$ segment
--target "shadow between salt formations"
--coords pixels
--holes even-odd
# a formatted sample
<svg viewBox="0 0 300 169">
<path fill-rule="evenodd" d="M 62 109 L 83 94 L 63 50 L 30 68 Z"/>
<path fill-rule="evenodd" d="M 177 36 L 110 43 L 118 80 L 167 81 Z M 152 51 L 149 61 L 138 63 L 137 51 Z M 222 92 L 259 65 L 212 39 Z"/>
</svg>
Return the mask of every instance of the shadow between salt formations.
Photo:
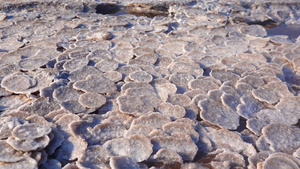
<svg viewBox="0 0 300 169">
<path fill-rule="evenodd" d="M 125 15 L 129 14 L 139 16 L 144 16 L 152 18 L 156 16 L 167 16 L 169 15 L 168 8 L 167 6 L 157 5 L 153 5 L 140 3 L 136 3 L 130 4 L 126 6 L 123 6 L 115 4 L 104 3 L 96 6 L 95 10 L 97 14 L 100 14 L 114 16 Z"/>
</svg>

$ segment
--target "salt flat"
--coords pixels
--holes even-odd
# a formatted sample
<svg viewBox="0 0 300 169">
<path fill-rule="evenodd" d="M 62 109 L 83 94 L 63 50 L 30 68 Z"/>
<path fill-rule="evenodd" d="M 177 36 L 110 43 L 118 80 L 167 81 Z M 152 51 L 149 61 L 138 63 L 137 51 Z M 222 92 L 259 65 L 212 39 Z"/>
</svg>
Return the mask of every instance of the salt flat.
<svg viewBox="0 0 300 169">
<path fill-rule="evenodd" d="M 296 0 L 246 0 L 146 0 L 104 1 L 86 0 L 77 1 L 65 0 L 53 1 L 21 0 L 0 0 L 0 169 L 22 168 L 31 169 L 41 168 L 86 169 L 110 168 L 114 169 L 135 168 L 189 169 L 210 168 L 266 168 L 300 168 L 300 131 L 299 127 L 300 109 L 299 91 L 300 87 L 300 2 Z"/>
</svg>

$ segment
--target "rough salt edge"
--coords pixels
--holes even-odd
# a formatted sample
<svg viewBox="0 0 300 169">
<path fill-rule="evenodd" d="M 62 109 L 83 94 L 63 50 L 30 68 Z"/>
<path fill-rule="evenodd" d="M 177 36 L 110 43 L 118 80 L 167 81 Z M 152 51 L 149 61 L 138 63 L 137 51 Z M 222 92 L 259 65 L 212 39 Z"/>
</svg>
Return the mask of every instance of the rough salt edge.
<svg viewBox="0 0 300 169">
<path fill-rule="evenodd" d="M 33 139 L 41 137 L 46 135 L 50 133 L 51 132 L 51 128 L 47 126 L 37 123 L 30 123 L 26 124 L 20 125 L 14 128 L 12 132 L 12 136 L 21 140 L 29 139 Z M 25 133 L 24 132 L 25 128 L 26 130 L 26 132 L 29 132 L 27 131 L 31 128 L 33 129 L 32 133 Z M 24 133 L 24 134 L 23 136 L 22 133 Z M 28 126 L 29 128 L 27 128 Z"/>
</svg>

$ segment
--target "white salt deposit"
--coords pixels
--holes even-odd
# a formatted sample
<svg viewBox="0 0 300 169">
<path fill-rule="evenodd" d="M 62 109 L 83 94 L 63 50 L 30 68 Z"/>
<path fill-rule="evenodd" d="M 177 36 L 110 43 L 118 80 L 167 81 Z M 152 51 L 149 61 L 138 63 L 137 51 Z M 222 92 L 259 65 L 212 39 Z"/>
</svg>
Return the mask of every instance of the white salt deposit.
<svg viewBox="0 0 300 169">
<path fill-rule="evenodd" d="M 299 0 L 268 0 L 250 1 L 230 0 L 164 0 L 156 1 L 152 0 L 96 1 L 92 0 L 74 1 L 63 0 L 55 1 L 46 0 L 42 2 L 33 0 L 14 1 L 0 0 L 0 168 L 26 168 L 30 169 L 59 168 L 67 169 L 106 168 L 118 169 L 129 168 L 256 168 L 300 168 L 299 117 L 300 66 L 299 27 Z"/>
</svg>

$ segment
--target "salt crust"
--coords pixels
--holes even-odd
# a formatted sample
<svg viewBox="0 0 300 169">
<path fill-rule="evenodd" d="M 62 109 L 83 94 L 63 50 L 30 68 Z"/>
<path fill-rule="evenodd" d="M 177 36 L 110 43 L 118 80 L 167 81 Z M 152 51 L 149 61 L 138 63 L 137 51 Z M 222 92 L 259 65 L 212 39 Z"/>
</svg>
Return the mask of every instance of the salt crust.
<svg viewBox="0 0 300 169">
<path fill-rule="evenodd" d="M 11 136 L 7 139 L 7 143 L 11 146 L 16 150 L 25 151 L 23 152 L 30 151 L 40 149 L 42 149 L 46 147 L 49 143 L 50 139 L 47 135 L 41 137 L 33 139 L 21 140 L 12 136 Z"/>
<path fill-rule="evenodd" d="M 25 103 L 29 103 L 31 100 L 24 96 L 14 95 L 10 95 L 12 96 L 2 97 L 0 99 L 0 103 L 2 106 L 0 108 L 1 111 L 9 110 L 13 110 L 14 109 L 22 106 L 26 106 L 27 104 Z"/>
<path fill-rule="evenodd" d="M 186 109 L 185 111 L 184 107 L 177 105 L 173 105 L 169 103 L 162 103 L 158 106 L 158 110 L 163 114 L 170 117 L 172 120 L 177 119 L 179 119 L 185 116 L 186 114 Z"/>
<path fill-rule="evenodd" d="M 104 31 L 100 31 L 98 32 L 94 32 L 89 38 L 93 40 L 98 41 L 106 40 L 110 39 L 112 35 L 111 34 L 111 33 Z"/>
<path fill-rule="evenodd" d="M 295 159 L 295 161 L 292 160 L 286 157 L 282 156 L 277 156 L 274 154 L 275 155 L 270 155 L 270 157 L 266 159 L 266 160 L 263 164 L 263 168 L 266 169 L 272 168 L 275 167 L 282 168 L 280 167 L 284 168 L 288 166 L 290 168 L 299 168 L 300 166 L 300 165 L 295 162 L 296 160 L 299 163 L 299 160 L 297 159 Z"/>
<path fill-rule="evenodd" d="M 265 108 L 265 106 L 261 103 L 255 99 L 251 96 L 244 96 L 240 99 L 242 104 L 240 104 L 237 108 L 237 113 L 243 117 L 247 119 L 255 117 L 257 113 L 261 110 Z"/>
<path fill-rule="evenodd" d="M 241 27 L 241 32 L 248 35 L 252 36 L 261 37 L 265 37 L 267 34 L 266 30 L 261 26 L 259 25 L 253 25 L 249 26 L 245 26 Z"/>
<path fill-rule="evenodd" d="M 53 138 L 51 138 L 51 139 L 47 147 L 46 146 L 46 151 L 48 155 L 52 155 L 59 146 L 61 146 L 62 143 L 65 139 L 62 133 L 60 132 L 56 129 L 52 129 Z"/>
<path fill-rule="evenodd" d="M 59 115 L 59 117 L 55 122 L 56 125 L 57 123 L 57 129 L 63 131 L 62 134 L 64 134 L 66 138 L 69 137 L 70 132 L 69 125 L 72 122 L 81 120 L 80 119 L 80 117 L 78 115 L 69 113 L 65 113 L 67 114 L 63 114 Z"/>
<path fill-rule="evenodd" d="M 163 137 L 161 136 L 156 136 L 151 138 L 151 141 L 153 145 L 153 149 L 155 153 L 156 152 L 161 148 L 166 148 L 172 150 L 177 153 L 181 156 L 183 160 L 192 161 L 194 158 L 198 149 L 199 148 L 195 145 L 190 136 L 183 133 L 177 133 L 172 136 Z"/>
<path fill-rule="evenodd" d="M 294 114 L 294 118 L 291 119 L 291 123 L 295 124 L 297 123 L 295 117 L 297 118 L 298 117 L 299 119 L 299 114 L 297 114 L 299 108 L 300 107 L 296 106 L 300 100 L 300 98 L 298 97 L 286 97 L 282 99 L 281 99 L 279 103 L 274 107 L 278 109 L 283 113 L 290 114 L 292 117 Z"/>
<path fill-rule="evenodd" d="M 102 94 L 92 93 L 85 93 L 81 95 L 80 96 L 78 102 L 82 105 L 88 108 L 98 108 L 105 104 L 106 103 L 106 99 L 105 96 L 101 95 Z"/>
<path fill-rule="evenodd" d="M 135 114 L 140 112 L 143 113 L 147 113 L 154 110 L 154 107 L 156 107 L 159 101 L 158 97 L 152 96 L 143 95 L 139 97 L 132 96 L 128 96 L 124 95 L 125 96 L 120 96 L 117 98 L 117 102 L 119 106 L 119 110 L 123 113 L 131 114 Z M 135 105 L 130 104 L 134 101 Z"/>
<path fill-rule="evenodd" d="M 222 149 L 218 150 L 208 153 L 206 157 L 200 160 L 200 162 L 205 163 L 210 163 L 212 166 L 213 167 L 217 168 L 221 167 L 222 168 L 245 168 L 245 162 L 243 158 L 243 156 L 238 153 L 230 151 L 226 149 Z"/>
<path fill-rule="evenodd" d="M 88 139 L 90 138 L 91 134 L 91 129 L 96 125 L 100 123 L 101 122 L 99 121 L 103 119 L 100 117 L 89 116 L 86 120 L 87 121 L 82 120 L 76 121 L 69 124 L 69 128 L 73 136 L 87 140 L 89 143 Z"/>
<path fill-rule="evenodd" d="M 153 159 L 154 161 L 159 162 L 168 163 L 172 162 L 176 162 L 183 163 L 182 157 L 180 155 L 173 151 L 169 149 L 163 148 L 161 148 L 155 155 L 154 153 Z"/>
<path fill-rule="evenodd" d="M 56 128 L 56 125 L 54 123 L 50 122 L 49 122 L 43 117 L 36 114 L 34 114 L 29 116 L 26 118 L 26 122 L 27 121 L 30 123 L 36 123 L 44 125 L 52 128 Z"/>
<path fill-rule="evenodd" d="M 21 93 L 30 88 L 36 85 L 36 80 L 30 77 L 25 75 L 25 74 L 20 73 L 16 73 L 9 76 L 7 76 L 2 80 L 1 85 L 4 88 L 8 91 L 13 92 L 17 92 L 15 93 L 21 92 Z M 23 84 L 24 85 L 19 85 L 19 84 Z"/>
<path fill-rule="evenodd" d="M 269 149 L 270 151 L 287 153 L 288 154 L 293 154 L 294 151 L 298 148 L 300 143 L 299 144 L 298 138 L 300 135 L 299 133 L 300 131 L 298 128 L 292 128 L 283 124 L 277 123 L 273 123 L 268 125 L 262 129 L 263 136 L 265 136 L 266 142 L 270 145 Z"/>
<path fill-rule="evenodd" d="M 161 100 L 166 101 L 167 101 L 167 100 L 169 96 L 170 95 L 175 94 L 177 92 L 177 88 L 175 84 L 169 83 L 165 83 L 163 84 L 154 84 L 155 88 L 155 89 Z"/>
<path fill-rule="evenodd" d="M 143 55 L 136 58 L 136 59 L 142 61 L 147 63 L 145 64 L 149 64 L 149 65 L 151 64 L 155 64 L 157 62 L 158 56 L 156 53 L 146 53 L 148 54 L 143 54 Z"/>
<path fill-rule="evenodd" d="M 20 123 L 18 118 L 10 117 L 1 117 L 0 120 L 1 118 L 0 125 L 0 139 L 4 139 L 9 137 L 10 136 L 12 131 L 16 126 L 21 125 L 21 123 Z"/>
<path fill-rule="evenodd" d="M 30 157 L 37 161 L 38 165 L 39 165 L 43 164 L 47 162 L 48 155 L 47 154 L 44 150 L 42 150 L 39 152 L 37 151 L 32 153 Z"/>
<path fill-rule="evenodd" d="M 103 75 L 103 76 L 112 81 L 116 83 L 117 82 L 118 82 L 122 80 L 122 74 L 116 71 L 107 71 L 109 72 L 105 72 Z"/>
<path fill-rule="evenodd" d="M 237 95 L 235 95 L 223 93 L 221 97 L 221 101 L 226 107 L 231 109 L 235 111 L 236 111 L 237 106 L 240 104 L 240 101 Z"/>
<path fill-rule="evenodd" d="M 89 60 L 85 58 L 81 58 L 83 59 L 72 59 L 68 61 L 67 61 L 63 64 L 63 68 L 66 70 L 67 70 L 71 71 L 80 67 L 86 66 L 88 64 Z"/>
<path fill-rule="evenodd" d="M 265 102 L 269 104 L 275 104 L 280 101 L 280 96 L 275 92 L 274 91 L 274 90 L 267 88 L 259 88 L 257 89 L 253 91 L 252 90 L 252 95 L 258 100 L 262 102 Z"/>
<path fill-rule="evenodd" d="M 257 119 L 258 118 L 268 123 L 279 123 L 283 124 L 292 125 L 295 120 L 295 117 L 291 114 L 287 112 L 282 112 L 276 109 L 264 109 L 260 111 L 259 111 L 257 115 Z M 287 117 L 288 118 L 283 118 L 283 117 Z"/>
<path fill-rule="evenodd" d="M 18 151 L 14 149 L 7 143 L 5 142 L 7 141 L 1 140 L 0 143 L 1 150 L 0 155 L 1 153 L 0 160 L 2 162 L 17 162 L 22 160 L 26 157 L 24 157 L 24 153 L 22 151 Z"/>
<path fill-rule="evenodd" d="M 110 158 L 110 167 L 113 169 L 120 169 L 127 168 L 138 169 L 140 168 L 138 164 L 131 159 L 130 157 L 122 156 L 115 156 Z"/>
<path fill-rule="evenodd" d="M 182 72 L 186 72 L 196 76 L 201 75 L 203 74 L 203 70 L 200 68 L 194 65 L 184 62 L 176 62 L 170 66 L 170 71 L 173 73 Z"/>
<path fill-rule="evenodd" d="M 7 163 L 1 164 L 1 168 L 6 169 L 10 169 L 12 168 L 17 169 L 21 169 L 25 167 L 25 168 L 32 169 L 38 169 L 37 164 L 37 163 L 34 159 L 30 157 L 25 157 L 27 158 L 23 158 L 25 159 L 14 163 Z"/>
<path fill-rule="evenodd" d="M 11 65 L 2 65 L 0 69 L 0 76 L 2 80 L 4 77 L 9 75 L 20 70 L 20 69 L 17 65 L 13 64 L 9 64 Z"/>
<path fill-rule="evenodd" d="M 21 140 L 29 139 L 33 139 L 41 137 L 50 133 L 51 132 L 51 128 L 47 126 L 42 125 L 38 123 L 28 123 L 30 124 L 25 124 L 17 126 L 12 130 L 12 136 Z"/>
<path fill-rule="evenodd" d="M 118 67 L 118 62 L 114 61 L 115 60 L 104 59 L 102 60 L 95 65 L 95 67 L 99 69 L 100 71 L 105 72 L 116 70 Z"/>
<path fill-rule="evenodd" d="M 208 80 L 196 79 L 188 82 L 190 83 L 188 85 L 190 89 L 198 89 L 208 92 L 210 90 L 218 89 L 219 87 L 219 85 L 213 82 Z"/>
<path fill-rule="evenodd" d="M 193 89 L 195 90 L 190 90 L 184 93 L 184 94 L 188 96 L 192 99 L 198 95 L 202 95 L 200 94 L 206 95 L 206 92 L 205 92 L 200 89 Z"/>
<path fill-rule="evenodd" d="M 157 96 L 157 95 L 154 89 L 152 88 L 142 87 L 138 87 L 136 88 L 130 88 L 126 90 L 124 94 L 127 95 L 132 96 L 136 96 L 136 97 L 145 95 L 150 96 Z"/>
<path fill-rule="evenodd" d="M 80 157 L 86 148 L 87 147 L 87 143 L 83 140 L 78 138 L 72 137 L 70 137 L 64 141 L 61 145 L 61 147 L 57 150 L 58 158 L 58 159 L 73 160 L 74 160 Z"/>
<path fill-rule="evenodd" d="M 184 133 L 190 135 L 192 140 L 193 140 L 195 144 L 196 143 L 199 141 L 199 135 L 191 125 L 183 123 L 175 122 L 169 122 L 171 123 L 167 123 L 163 125 L 163 131 L 170 135 L 174 134 L 175 133 Z"/>
<path fill-rule="evenodd" d="M 298 14 L 292 11 L 296 2 L 268 3 L 268 9 L 259 2 L 247 2 L 242 6 L 236 1 L 228 2 L 221 0 L 217 2 L 180 2 L 181 5 L 167 3 L 171 17 L 157 16 L 152 18 L 130 15 L 112 16 L 86 12 L 76 12 L 87 8 L 94 9 L 98 6 L 89 1 L 85 4 L 75 2 L 64 6 L 57 4 L 54 12 L 51 4 L 37 4 L 47 13 L 42 13 L 33 6 L 34 10 L 11 8 L 10 15 L 0 13 L 1 26 L 0 37 L 0 78 L 1 82 L 0 99 L 2 144 L 6 151 L 1 161 L 0 168 L 62 168 L 117 168 L 126 163 L 135 168 L 144 168 L 153 164 L 162 168 L 204 168 L 208 166 L 218 168 L 269 168 L 284 167 L 299 168 L 299 146 L 297 142 L 298 132 L 298 76 L 299 62 L 297 57 L 299 53 L 298 40 L 292 41 L 286 36 L 267 37 L 266 29 L 258 24 L 270 20 L 280 23 L 294 24 Z M 200 162 L 196 153 L 212 159 L 200 164 L 190 162 L 196 156 L 195 161 Z M 21 128 L 32 134 L 25 136 L 20 133 Z M 37 123 L 37 127 L 25 127 Z M 246 128 L 242 127 L 246 118 Z M 2 2 L 7 5 L 14 2 Z M 254 151 L 254 144 L 259 152 Z M 184 3 L 191 5 L 187 8 Z M 126 5 L 125 1 L 120 3 Z"/>
<path fill-rule="evenodd" d="M 239 115 L 234 111 L 224 106 L 223 105 L 223 104 L 217 101 L 215 101 L 211 99 L 206 99 L 199 101 L 198 105 L 201 109 L 200 115 L 203 119 L 208 121 L 213 124 L 218 125 L 225 128 L 232 129 L 234 130 L 235 129 L 239 126 Z"/>
<path fill-rule="evenodd" d="M 131 125 L 133 126 L 136 125 L 140 125 L 151 126 L 156 128 L 160 128 L 161 129 L 163 125 L 169 122 L 171 122 L 170 118 L 159 113 L 153 113 L 155 112 L 144 115 L 143 115 L 138 118 L 133 120 Z"/>
<path fill-rule="evenodd" d="M 101 146 L 97 145 L 95 146 L 91 146 L 87 147 L 83 154 L 81 155 L 76 163 L 76 165 L 82 168 L 99 168 L 107 166 L 107 165 L 104 163 L 110 159 L 108 158 L 112 156 L 108 150 Z"/>
<path fill-rule="evenodd" d="M 193 77 L 190 73 L 186 72 L 179 72 L 171 74 L 171 76 L 169 78 L 170 81 L 176 85 L 181 86 L 187 86 L 189 81 L 193 80 L 194 79 L 194 75 Z"/>
<path fill-rule="evenodd" d="M 138 82 L 144 82 L 148 83 L 152 81 L 153 77 L 151 75 L 144 71 L 138 71 L 130 73 L 128 77 L 132 80 Z"/>
<path fill-rule="evenodd" d="M 152 145 L 150 140 L 144 136 L 140 135 L 133 135 L 126 139 L 122 138 L 118 139 L 113 139 L 109 141 L 108 141 L 103 145 L 112 155 L 117 156 L 127 156 L 131 157 L 134 161 L 140 162 L 146 160 L 144 159 L 148 159 L 153 151 L 152 149 L 153 145 Z"/>
<path fill-rule="evenodd" d="M 213 129 L 208 132 L 202 129 L 201 133 L 211 142 L 212 149 L 210 150 L 224 149 L 224 148 L 234 152 L 237 152 L 243 155 L 250 156 L 256 154 L 256 151 L 253 145 L 245 142 L 241 139 L 243 139 L 239 133 L 233 132 L 228 131 L 230 130 L 225 129 L 221 129 L 219 130 Z M 232 139 L 236 140 L 235 141 L 235 143 L 231 142 L 233 141 Z"/>
<path fill-rule="evenodd" d="M 250 85 L 254 88 L 256 88 L 260 87 L 264 85 L 264 82 L 261 78 L 249 75 L 250 76 L 246 76 L 242 78 L 239 80 L 238 79 L 238 83 L 243 82 L 241 83 L 246 83 Z"/>
<path fill-rule="evenodd" d="M 174 105 L 178 105 L 183 107 L 187 106 L 191 103 L 191 99 L 187 96 L 183 94 L 173 94 L 175 95 L 170 95 L 168 99 L 168 103 L 169 102 Z"/>
<path fill-rule="evenodd" d="M 231 71 L 229 70 L 221 70 L 215 69 L 211 71 L 210 74 L 210 75 L 216 79 L 218 79 L 222 82 L 230 81 L 232 84 L 236 84 L 235 83 L 239 78 L 239 76 Z"/>
<path fill-rule="evenodd" d="M 120 138 L 123 137 L 126 130 L 125 126 L 121 124 L 117 124 L 109 122 L 105 123 L 99 124 L 95 126 L 94 125 L 92 132 L 91 130 L 92 136 L 92 138 L 91 138 L 94 144 L 104 144 L 106 141 L 111 140 L 116 138 Z"/>
<path fill-rule="evenodd" d="M 100 71 L 95 68 L 91 66 L 82 66 L 84 67 L 80 67 L 73 70 L 69 73 L 69 75 L 68 79 L 73 82 L 80 81 L 78 80 L 83 80 L 89 75 L 96 75 L 100 73 Z"/>
<path fill-rule="evenodd" d="M 54 90 L 53 95 L 53 97 L 59 101 L 64 102 L 62 101 L 71 100 L 78 100 L 79 96 L 80 96 L 80 92 L 74 89 L 73 87 L 73 83 L 69 83 L 67 86 L 63 86 L 59 87 L 58 88 Z"/>
<path fill-rule="evenodd" d="M 78 90 L 81 90 L 85 92 L 105 93 L 115 92 L 116 91 L 116 87 L 114 83 L 110 80 L 105 78 L 105 77 L 97 75 L 91 75 L 87 76 L 86 80 L 81 80 L 74 83 L 74 88 Z"/>
<path fill-rule="evenodd" d="M 79 101 L 73 100 L 67 100 L 63 102 L 62 102 L 61 106 L 66 110 L 74 113 L 82 113 L 86 111 L 87 109 L 78 102 Z"/>
<path fill-rule="evenodd" d="M 30 71 L 38 69 L 43 66 L 47 64 L 49 60 L 48 58 L 40 57 L 33 57 L 35 58 L 22 59 L 19 63 L 20 68 L 23 70 L 27 70 L 27 71 L 29 70 Z"/>
<path fill-rule="evenodd" d="M 261 129 L 268 124 L 270 123 L 267 122 L 263 120 L 265 119 L 261 119 L 251 118 L 247 120 L 246 125 L 247 128 L 257 135 L 261 135 Z"/>
<path fill-rule="evenodd" d="M 156 128 L 151 126 L 136 124 L 134 125 L 133 125 L 126 131 L 125 136 L 127 137 L 133 135 L 143 135 L 147 137 L 149 137 L 152 131 L 156 130 Z"/>
<path fill-rule="evenodd" d="M 265 159 L 272 153 L 268 151 L 261 151 L 254 155 L 249 157 L 249 164 L 250 162 L 249 168 L 253 169 L 258 167 L 257 165 L 262 162 L 266 160 Z"/>
<path fill-rule="evenodd" d="M 126 63 L 131 59 L 133 58 L 133 51 L 132 53 L 131 48 L 115 48 L 111 50 L 113 55 L 113 59 L 121 63 Z"/>
</svg>

